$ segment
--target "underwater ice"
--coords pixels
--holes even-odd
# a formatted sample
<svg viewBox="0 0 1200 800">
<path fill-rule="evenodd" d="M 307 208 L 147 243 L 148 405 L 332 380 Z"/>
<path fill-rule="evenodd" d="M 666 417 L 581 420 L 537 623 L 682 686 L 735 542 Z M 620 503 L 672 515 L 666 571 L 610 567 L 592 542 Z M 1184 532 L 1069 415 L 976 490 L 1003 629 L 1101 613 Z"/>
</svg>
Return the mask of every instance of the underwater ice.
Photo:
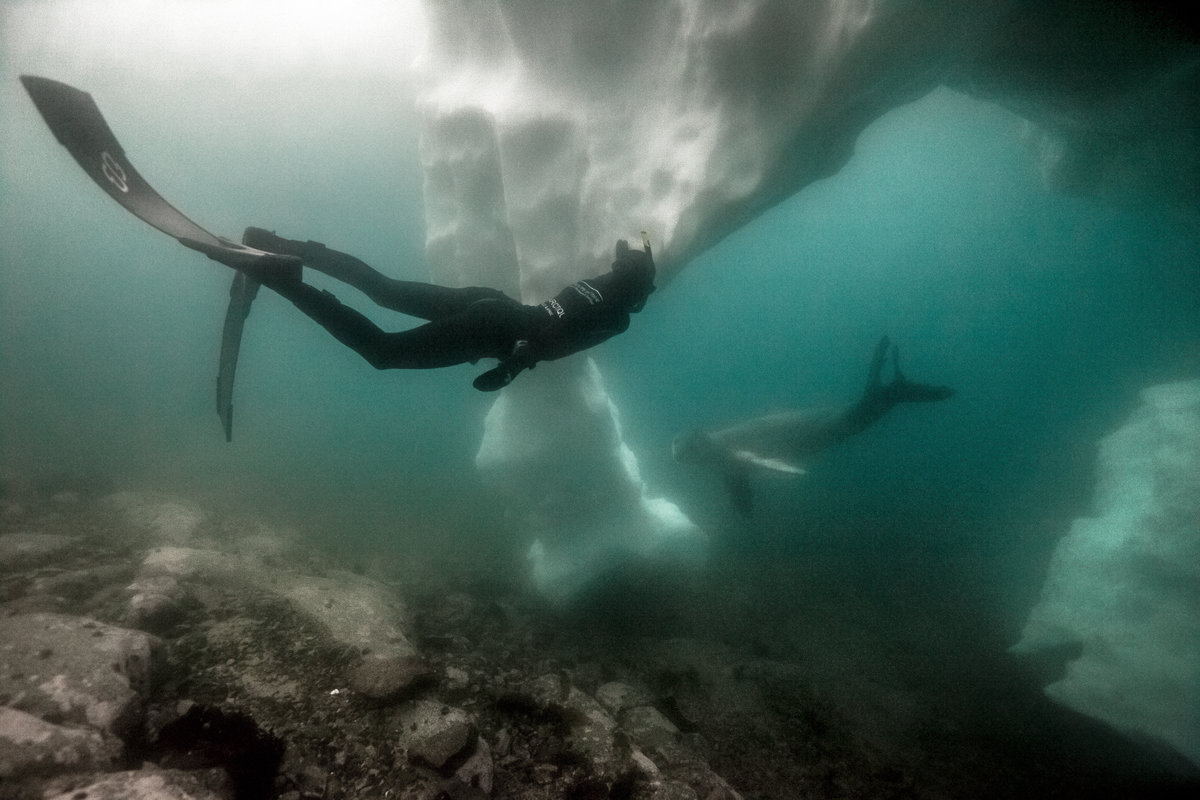
<svg viewBox="0 0 1200 800">
<path fill-rule="evenodd" d="M 1051 699 L 1127 733 L 1164 742 L 1200 766 L 1200 380 L 1152 387 L 1141 392 L 1142 404 L 1125 425 L 1101 441 L 1094 517 L 1077 519 L 1056 548 L 1041 595 L 1013 651 L 1032 654 L 1072 644 L 1082 646 L 1082 653 L 1068 665 L 1065 676 L 1045 688 Z"/>
<path fill-rule="evenodd" d="M 944 84 L 1007 106 L 1039 126 L 1031 133 L 1047 182 L 1074 192 L 1104 194 L 1153 186 L 1170 195 L 1172 179 L 1194 194 L 1197 165 L 1187 98 L 1196 59 L 1187 46 L 1120 17 L 1109 5 L 1047 2 L 978 3 L 973 0 L 830 0 L 800 3 L 751 0 L 668 0 L 652 3 L 565 3 L 442 0 L 426 3 L 428 34 L 421 98 L 428 253 L 435 281 L 495 286 L 536 304 L 573 281 L 607 271 L 615 240 L 650 233 L 662 284 L 672 271 L 786 197 L 835 172 L 849 159 L 860 131 L 883 114 Z M 690 561 L 704 549 L 704 536 L 669 499 L 651 497 L 638 477 L 637 458 L 624 442 L 603 377 L 585 357 L 575 357 L 525 374 L 504 392 L 545 413 L 522 413 L 503 397 L 489 416 L 477 465 L 510 493 L 513 513 L 531 535 L 534 576 L 544 593 L 564 599 L 613 565 L 618 553 L 680 552 Z"/>
</svg>

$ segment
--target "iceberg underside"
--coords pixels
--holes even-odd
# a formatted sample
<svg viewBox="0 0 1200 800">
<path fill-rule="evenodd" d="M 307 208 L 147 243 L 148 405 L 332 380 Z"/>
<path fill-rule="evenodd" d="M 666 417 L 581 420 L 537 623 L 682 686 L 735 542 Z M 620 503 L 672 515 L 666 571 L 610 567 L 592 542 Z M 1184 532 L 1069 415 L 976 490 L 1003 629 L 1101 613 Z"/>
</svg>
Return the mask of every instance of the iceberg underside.
<svg viewBox="0 0 1200 800">
<path fill-rule="evenodd" d="M 428 39 L 421 104 L 428 254 L 434 279 L 451 285 L 492 285 L 535 304 L 574 280 L 607 271 L 615 239 L 650 233 L 662 284 L 697 255 L 776 203 L 845 165 L 863 128 L 888 111 L 944 85 L 1004 105 L 1030 121 L 1029 141 L 1046 181 L 1059 190 L 1107 196 L 1141 193 L 1169 203 L 1196 204 L 1200 161 L 1197 157 L 1197 52 L 1193 35 L 1164 15 L 1142 19 L 1136 3 L 827 0 L 823 2 L 694 0 L 577 3 L 442 1 L 427 3 Z M 705 536 L 670 499 L 654 497 L 643 482 L 599 369 L 582 355 L 523 373 L 489 412 L 476 466 L 508 495 L 514 515 L 530 536 L 533 578 L 544 595 L 564 601 L 623 559 L 662 555 L 690 564 L 703 558 Z"/>
</svg>

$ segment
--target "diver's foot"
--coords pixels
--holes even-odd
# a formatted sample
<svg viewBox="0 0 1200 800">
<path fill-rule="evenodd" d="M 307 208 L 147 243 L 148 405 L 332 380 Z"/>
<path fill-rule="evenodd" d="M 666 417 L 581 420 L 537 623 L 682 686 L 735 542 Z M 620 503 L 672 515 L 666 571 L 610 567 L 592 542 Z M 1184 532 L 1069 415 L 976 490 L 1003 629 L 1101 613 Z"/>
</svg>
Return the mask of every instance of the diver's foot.
<svg viewBox="0 0 1200 800">
<path fill-rule="evenodd" d="M 305 241 L 291 240 L 277 235 L 272 231 L 252 226 L 246 228 L 243 234 L 242 243 L 250 247 L 267 252 L 304 258 L 311 256 L 316 250 L 324 250 L 325 246 L 321 243 L 313 241 Z"/>
<path fill-rule="evenodd" d="M 280 282 L 297 283 L 302 281 L 303 261 L 296 256 L 273 253 L 263 253 L 253 260 L 244 265 L 235 268 L 260 283 L 269 284 L 273 282 Z"/>
<path fill-rule="evenodd" d="M 219 237 L 203 241 L 181 237 L 177 240 L 185 246 L 198 251 L 210 258 L 232 268 L 240 271 L 261 282 L 270 280 L 293 281 L 301 281 L 303 261 L 297 256 L 264 251 Z"/>
</svg>

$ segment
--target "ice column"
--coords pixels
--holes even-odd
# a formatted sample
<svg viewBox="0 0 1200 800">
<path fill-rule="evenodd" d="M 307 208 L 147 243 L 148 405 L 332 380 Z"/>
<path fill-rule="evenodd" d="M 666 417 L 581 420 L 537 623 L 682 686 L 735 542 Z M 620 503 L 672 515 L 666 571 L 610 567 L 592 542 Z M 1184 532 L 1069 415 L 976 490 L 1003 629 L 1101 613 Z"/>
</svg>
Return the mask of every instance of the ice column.
<svg viewBox="0 0 1200 800">
<path fill-rule="evenodd" d="M 640 476 L 636 458 L 623 439 L 617 411 L 591 358 L 579 356 L 539 365 L 503 391 L 488 414 L 476 464 L 490 482 L 502 489 L 530 541 L 531 575 L 538 589 L 553 601 L 566 602 L 582 588 L 629 559 L 660 559 L 674 567 L 702 564 L 707 537 L 670 500 L 650 497 Z M 585 275 L 607 270 L 608 260 L 581 257 L 571 215 L 580 189 L 569 171 L 504 170 L 500 147 L 535 147 L 548 161 L 553 159 L 552 141 L 562 126 L 536 121 L 501 138 L 491 114 L 474 107 L 425 113 L 422 145 L 427 213 L 427 253 L 436 280 L 451 285 L 489 285 L 534 302 L 548 296 L 530 265 L 554 266 L 561 282 L 568 283 L 580 263 Z M 530 211 L 527 205 L 514 207 L 508 200 L 524 190 L 546 194 L 547 207 Z M 513 227 L 527 232 L 519 256 Z M 530 216 L 524 224 L 519 220 L 523 210 Z"/>
</svg>

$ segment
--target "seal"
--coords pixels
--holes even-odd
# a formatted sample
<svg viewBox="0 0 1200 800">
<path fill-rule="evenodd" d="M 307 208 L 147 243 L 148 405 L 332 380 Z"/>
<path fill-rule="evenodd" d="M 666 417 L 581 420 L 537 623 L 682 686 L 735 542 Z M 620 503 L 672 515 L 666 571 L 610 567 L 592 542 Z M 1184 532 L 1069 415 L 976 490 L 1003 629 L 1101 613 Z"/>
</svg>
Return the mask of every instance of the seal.
<svg viewBox="0 0 1200 800">
<path fill-rule="evenodd" d="M 734 506 L 745 516 L 751 514 L 753 503 L 749 475 L 754 470 L 797 476 L 807 473 L 803 463 L 811 457 L 868 428 L 900 403 L 941 401 L 955 394 L 952 388 L 912 382 L 903 376 L 898 363 L 898 350 L 885 335 L 877 344 L 871 360 L 867 384 L 861 397 L 855 402 L 841 407 L 791 410 L 754 418 L 717 430 L 692 430 L 677 435 L 671 446 L 676 462 L 698 464 L 721 473 Z M 894 376 L 891 382 L 883 384 L 880 377 L 890 352 Z"/>
</svg>

